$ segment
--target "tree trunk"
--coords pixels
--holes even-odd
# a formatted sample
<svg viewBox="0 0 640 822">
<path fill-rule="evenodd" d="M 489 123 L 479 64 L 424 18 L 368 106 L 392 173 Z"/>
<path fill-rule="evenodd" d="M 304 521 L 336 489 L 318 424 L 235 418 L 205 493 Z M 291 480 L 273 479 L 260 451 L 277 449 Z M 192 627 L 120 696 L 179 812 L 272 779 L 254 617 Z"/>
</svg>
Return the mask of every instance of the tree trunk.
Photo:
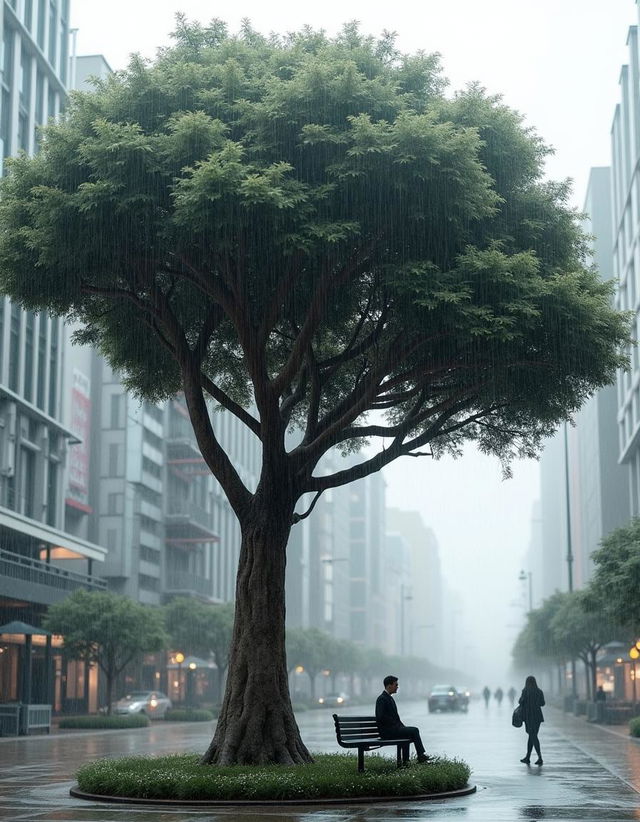
<svg viewBox="0 0 640 822">
<path fill-rule="evenodd" d="M 591 700 L 591 674 L 589 661 L 586 655 L 581 658 L 583 662 L 585 671 L 585 679 L 586 699 L 587 701 Z"/>
<path fill-rule="evenodd" d="M 106 688 L 107 710 L 107 715 L 112 715 L 113 687 L 114 674 L 108 670 L 106 673 Z"/>
<path fill-rule="evenodd" d="M 591 673 L 592 697 L 595 702 L 597 692 L 597 653 L 599 648 L 593 648 L 590 650 L 591 664 Z"/>
<path fill-rule="evenodd" d="M 310 686 L 310 697 L 312 702 L 315 703 L 316 701 L 316 687 L 317 671 L 308 669 L 307 670 Z"/>
<path fill-rule="evenodd" d="M 272 498 L 264 504 L 254 504 L 242 523 L 242 540 L 238 570 L 234 627 L 225 693 L 214 737 L 202 760 L 202 764 L 287 764 L 308 763 L 313 761 L 302 741 L 292 709 L 288 683 L 285 647 L 285 581 L 286 547 L 290 530 L 293 507 L 282 504 Z"/>
</svg>

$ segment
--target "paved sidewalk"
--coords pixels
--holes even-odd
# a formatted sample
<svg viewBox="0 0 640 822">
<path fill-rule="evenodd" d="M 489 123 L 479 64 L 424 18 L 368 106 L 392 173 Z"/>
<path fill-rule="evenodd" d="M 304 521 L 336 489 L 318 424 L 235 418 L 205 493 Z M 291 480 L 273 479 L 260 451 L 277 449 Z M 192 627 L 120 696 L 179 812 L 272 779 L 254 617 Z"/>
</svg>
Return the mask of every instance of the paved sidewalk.
<svg viewBox="0 0 640 822">
<path fill-rule="evenodd" d="M 511 727 L 509 705 L 485 707 L 473 702 L 468 714 L 428 714 L 425 703 L 406 703 L 398 699 L 400 714 L 407 723 L 420 725 L 428 751 L 463 758 L 472 766 L 472 781 L 479 786 L 476 795 L 450 800 L 316 808 L 245 807 L 234 809 L 193 809 L 145 807 L 84 802 L 68 797 L 74 772 L 83 762 L 102 757 L 204 750 L 211 737 L 213 723 L 193 724 L 154 723 L 150 728 L 122 731 L 55 733 L 50 736 L 0 740 L 0 820 L 88 822 L 188 822 L 192 820 L 251 822 L 259 817 L 284 822 L 375 822 L 425 820 L 463 820 L 467 822 L 506 822 L 543 820 L 600 822 L 640 819 L 640 744 L 616 731 L 612 732 L 552 709 L 545 709 L 546 720 L 540 734 L 545 764 L 540 768 L 521 764 L 526 738 L 524 733 Z M 298 717 L 303 737 L 312 751 L 338 751 L 330 711 L 311 711 Z M 363 709 L 353 707 L 349 711 L 360 714 Z"/>
</svg>

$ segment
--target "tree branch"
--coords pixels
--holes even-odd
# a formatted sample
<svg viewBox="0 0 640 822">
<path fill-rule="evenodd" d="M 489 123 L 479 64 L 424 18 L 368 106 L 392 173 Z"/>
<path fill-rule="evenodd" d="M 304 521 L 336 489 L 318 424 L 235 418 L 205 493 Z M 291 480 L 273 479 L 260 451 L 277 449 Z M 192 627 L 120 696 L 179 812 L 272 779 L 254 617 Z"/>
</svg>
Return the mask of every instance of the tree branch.
<svg viewBox="0 0 640 822">
<path fill-rule="evenodd" d="M 292 520 L 292 524 L 296 524 L 300 521 L 308 517 L 312 512 L 316 504 L 320 498 L 323 492 L 322 491 L 318 491 L 311 503 L 307 511 L 301 514 L 294 512 Z"/>
<path fill-rule="evenodd" d="M 311 300 L 305 320 L 291 350 L 288 360 L 279 374 L 273 381 L 272 390 L 279 396 L 301 366 L 304 355 L 310 345 L 312 338 L 327 310 L 331 290 L 341 285 L 369 264 L 369 254 L 374 244 L 372 243 L 364 258 L 359 258 L 357 252 L 337 275 L 327 271 L 321 278 Z"/>
</svg>

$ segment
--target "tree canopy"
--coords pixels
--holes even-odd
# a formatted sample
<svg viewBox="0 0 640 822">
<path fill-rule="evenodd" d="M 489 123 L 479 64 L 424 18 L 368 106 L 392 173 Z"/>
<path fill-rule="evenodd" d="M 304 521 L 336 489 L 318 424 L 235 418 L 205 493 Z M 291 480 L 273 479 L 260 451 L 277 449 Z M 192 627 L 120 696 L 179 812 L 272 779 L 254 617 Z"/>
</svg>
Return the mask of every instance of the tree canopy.
<svg viewBox="0 0 640 822">
<path fill-rule="evenodd" d="M 39 156 L 14 160 L 1 192 L 0 287 L 23 304 L 72 315 L 85 325 L 78 338 L 98 345 L 135 391 L 151 398 L 170 397 L 189 380 L 245 421 L 263 442 L 273 409 L 284 427 L 294 421 L 304 428 L 303 444 L 291 455 L 303 491 L 320 491 L 338 480 L 311 475 L 320 455 L 334 444 L 346 448 L 370 438 L 390 438 L 391 446 L 367 463 L 372 470 L 429 442 L 434 452 L 471 438 L 503 457 L 532 449 L 595 388 L 613 380 L 625 331 L 621 317 L 609 305 L 610 288 L 585 267 L 584 244 L 575 213 L 567 206 L 567 186 L 541 180 L 545 146 L 518 114 L 476 85 L 445 99 L 437 56 L 398 54 L 391 38 L 368 39 L 351 24 L 335 40 L 309 29 L 283 38 L 265 38 L 247 28 L 234 38 L 218 20 L 206 28 L 180 21 L 175 48 L 164 50 L 152 65 L 135 56 L 127 69 L 98 84 L 95 94 L 75 94 L 62 121 L 47 128 Z M 236 508 L 246 499 L 246 490 L 210 435 L 204 454 Z M 366 424 L 366 415 L 375 410 L 387 417 L 384 424 Z M 257 417 L 245 409 L 250 399 L 257 405 Z"/>
<path fill-rule="evenodd" d="M 134 602 L 130 598 L 110 592 L 90 592 L 80 589 L 61 601 L 50 606 L 44 621 L 45 628 L 64 637 L 64 651 L 71 658 L 96 663 L 105 674 L 106 684 L 107 710 L 111 712 L 113 686 L 115 679 L 128 663 L 144 654 L 160 650 L 166 646 L 167 638 L 160 609 Z"/>
<path fill-rule="evenodd" d="M 219 20 L 204 27 L 179 18 L 174 47 L 162 50 L 153 63 L 134 56 L 127 70 L 97 84 L 95 94 L 73 94 L 62 119 L 46 128 L 38 156 L 16 158 L 0 188 L 0 290 L 26 307 L 57 312 L 81 323 L 76 339 L 96 345 L 135 392 L 156 401 L 183 390 L 200 450 L 240 520 L 242 537 L 236 593 L 236 614 L 226 694 L 206 762 L 309 762 L 290 705 L 284 647 L 284 553 L 292 524 L 308 514 L 322 492 L 375 472 L 400 456 L 457 452 L 465 438 L 505 460 L 529 453 L 594 390 L 615 380 L 628 323 L 611 305 L 611 289 L 588 266 L 578 217 L 568 205 L 568 186 L 542 180 L 545 145 L 519 114 L 475 84 L 447 98 L 437 56 L 400 54 L 390 36 L 366 37 L 352 23 L 334 38 L 307 28 L 284 37 L 262 37 L 247 25 L 234 37 Z M 217 436 L 211 400 L 236 415 L 262 444 L 262 464 L 257 488 L 248 487 Z M 376 447 L 347 468 L 326 472 L 315 469 L 327 450 L 357 451 L 367 441 Z M 296 512 L 296 502 L 312 493 L 311 508 Z"/>
<path fill-rule="evenodd" d="M 640 518 L 634 518 L 628 525 L 617 529 L 603 539 L 601 547 L 593 554 L 595 569 L 593 581 L 594 589 L 601 600 L 606 604 L 607 614 L 611 620 L 637 634 L 640 632 L 640 604 L 638 600 L 638 590 L 640 590 Z"/>
</svg>

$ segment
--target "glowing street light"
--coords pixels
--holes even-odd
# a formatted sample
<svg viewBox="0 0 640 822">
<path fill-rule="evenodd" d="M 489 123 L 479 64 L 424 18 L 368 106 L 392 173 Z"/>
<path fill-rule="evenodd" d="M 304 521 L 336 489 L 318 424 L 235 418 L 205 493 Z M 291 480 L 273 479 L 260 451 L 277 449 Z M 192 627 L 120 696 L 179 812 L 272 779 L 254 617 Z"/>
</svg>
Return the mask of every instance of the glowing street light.
<svg viewBox="0 0 640 822">
<path fill-rule="evenodd" d="M 174 656 L 175 661 L 178 665 L 178 699 L 181 703 L 183 701 L 182 692 L 182 664 L 185 659 L 185 655 L 181 652 L 177 652 Z"/>
</svg>

